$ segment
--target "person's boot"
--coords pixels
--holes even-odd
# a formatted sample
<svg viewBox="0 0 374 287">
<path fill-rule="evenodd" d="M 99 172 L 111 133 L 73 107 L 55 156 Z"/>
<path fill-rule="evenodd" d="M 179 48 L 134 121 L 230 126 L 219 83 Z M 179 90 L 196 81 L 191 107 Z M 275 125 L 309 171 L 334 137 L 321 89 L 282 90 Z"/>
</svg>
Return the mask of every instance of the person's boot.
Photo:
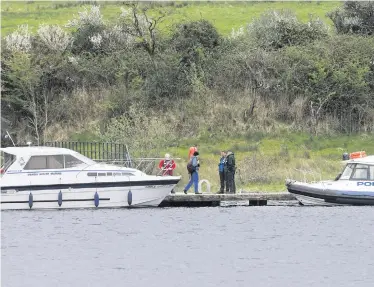
<svg viewBox="0 0 374 287">
<path fill-rule="evenodd" d="M 182 191 L 186 194 L 187 194 L 187 190 Z"/>
</svg>

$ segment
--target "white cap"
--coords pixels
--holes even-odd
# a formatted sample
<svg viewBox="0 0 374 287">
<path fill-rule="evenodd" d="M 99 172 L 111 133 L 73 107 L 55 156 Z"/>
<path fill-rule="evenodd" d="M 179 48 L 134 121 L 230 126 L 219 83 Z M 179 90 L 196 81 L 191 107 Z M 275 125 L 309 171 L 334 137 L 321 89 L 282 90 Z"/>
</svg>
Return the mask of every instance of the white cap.
<svg viewBox="0 0 374 287">
<path fill-rule="evenodd" d="M 165 159 L 170 159 L 170 154 L 166 153 L 165 155 Z"/>
</svg>

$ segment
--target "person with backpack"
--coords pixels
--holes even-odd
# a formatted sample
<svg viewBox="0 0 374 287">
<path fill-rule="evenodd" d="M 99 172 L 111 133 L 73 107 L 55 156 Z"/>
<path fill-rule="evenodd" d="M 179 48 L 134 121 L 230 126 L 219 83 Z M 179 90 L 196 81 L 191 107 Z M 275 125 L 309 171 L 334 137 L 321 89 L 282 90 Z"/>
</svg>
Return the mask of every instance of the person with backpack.
<svg viewBox="0 0 374 287">
<path fill-rule="evenodd" d="M 189 174 L 190 174 L 190 179 L 188 183 L 185 187 L 184 189 L 184 193 L 187 194 L 187 192 L 192 185 L 193 183 L 194 187 L 195 194 L 200 194 L 198 190 L 198 186 L 199 178 L 198 171 L 200 166 L 198 157 L 199 155 L 200 154 L 196 151 L 195 151 L 192 156 L 187 165 L 187 169 Z"/>
<path fill-rule="evenodd" d="M 235 172 L 236 168 L 234 152 L 228 151 L 226 161 L 226 165 L 227 173 L 226 171 L 228 190 L 229 188 L 228 192 L 231 193 L 236 193 L 235 176 Z"/>
<path fill-rule="evenodd" d="M 218 167 L 220 182 L 220 189 L 219 193 L 223 194 L 224 193 L 226 178 L 226 172 L 225 168 L 226 162 L 226 153 L 225 151 L 221 151 L 221 157 L 219 162 Z"/>
<path fill-rule="evenodd" d="M 198 146 L 199 145 L 195 144 L 189 148 L 189 152 L 188 159 L 189 160 L 191 159 L 194 153 L 198 151 Z"/>
</svg>

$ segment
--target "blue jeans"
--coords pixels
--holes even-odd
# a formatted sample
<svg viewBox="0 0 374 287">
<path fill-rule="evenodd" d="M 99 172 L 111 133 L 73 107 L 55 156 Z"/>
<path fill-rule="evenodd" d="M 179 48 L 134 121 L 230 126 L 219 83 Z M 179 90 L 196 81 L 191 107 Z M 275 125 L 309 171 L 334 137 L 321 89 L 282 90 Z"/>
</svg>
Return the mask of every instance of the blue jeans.
<svg viewBox="0 0 374 287">
<path fill-rule="evenodd" d="M 187 185 L 186 185 L 184 190 L 187 191 L 188 191 L 190 187 L 191 187 L 193 183 L 194 185 L 195 194 L 196 193 L 198 193 L 198 183 L 199 179 L 198 172 L 196 171 L 191 174 L 190 180 Z"/>
</svg>

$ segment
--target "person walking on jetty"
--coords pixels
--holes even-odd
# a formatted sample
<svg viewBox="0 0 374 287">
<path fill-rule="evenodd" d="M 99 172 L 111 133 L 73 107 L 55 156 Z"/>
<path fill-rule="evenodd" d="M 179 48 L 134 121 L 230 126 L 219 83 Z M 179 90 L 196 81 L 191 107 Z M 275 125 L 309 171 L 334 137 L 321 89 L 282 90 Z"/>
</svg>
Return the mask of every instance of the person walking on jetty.
<svg viewBox="0 0 374 287">
<path fill-rule="evenodd" d="M 226 172 L 227 178 L 227 184 L 229 189 L 228 192 L 231 193 L 236 193 L 235 176 L 235 172 L 236 168 L 234 152 L 228 151 L 226 159 L 227 174 Z"/>
<path fill-rule="evenodd" d="M 188 160 L 192 160 L 191 159 L 194 153 L 198 151 L 198 145 L 196 144 L 192 146 L 189 148 L 189 151 Z"/>
<path fill-rule="evenodd" d="M 226 172 L 225 168 L 226 162 L 226 153 L 225 151 L 221 151 L 221 157 L 219 162 L 218 167 L 220 182 L 220 189 L 219 193 L 223 194 L 224 192 L 226 180 Z"/>
<path fill-rule="evenodd" d="M 190 174 L 190 179 L 188 183 L 185 187 L 184 189 L 184 193 L 187 194 L 187 192 L 192 185 L 193 183 L 194 187 L 195 194 L 201 194 L 198 190 L 199 174 L 198 176 L 199 166 L 200 168 L 199 159 L 198 160 L 199 153 L 196 151 L 195 151 L 192 156 L 187 165 L 187 169 L 189 174 Z"/>
</svg>

